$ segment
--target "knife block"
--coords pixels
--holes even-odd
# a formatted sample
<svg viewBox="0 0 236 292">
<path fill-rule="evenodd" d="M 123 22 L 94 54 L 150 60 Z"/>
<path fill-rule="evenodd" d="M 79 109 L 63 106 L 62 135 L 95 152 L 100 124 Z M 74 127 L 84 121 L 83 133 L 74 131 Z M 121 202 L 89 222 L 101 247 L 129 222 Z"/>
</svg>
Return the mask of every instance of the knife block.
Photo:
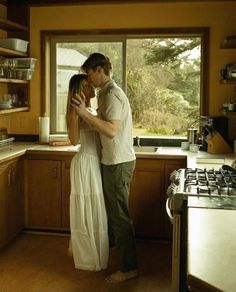
<svg viewBox="0 0 236 292">
<path fill-rule="evenodd" d="M 206 139 L 207 145 L 208 143 L 207 151 L 208 153 L 221 154 L 231 153 L 233 152 L 231 148 L 224 139 L 219 132 L 216 132 L 212 133 L 211 137 Z"/>
</svg>

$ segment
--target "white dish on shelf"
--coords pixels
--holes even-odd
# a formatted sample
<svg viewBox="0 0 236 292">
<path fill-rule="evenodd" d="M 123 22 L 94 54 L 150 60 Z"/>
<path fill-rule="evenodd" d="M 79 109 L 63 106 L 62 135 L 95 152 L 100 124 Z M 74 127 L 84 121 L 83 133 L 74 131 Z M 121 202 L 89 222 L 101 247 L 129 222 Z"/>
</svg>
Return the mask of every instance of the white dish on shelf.
<svg viewBox="0 0 236 292">
<path fill-rule="evenodd" d="M 12 106 L 11 101 L 0 101 L 0 109 L 7 109 L 12 108 Z"/>
<path fill-rule="evenodd" d="M 13 50 L 18 51 L 25 53 L 27 52 L 29 42 L 21 39 L 15 38 L 0 38 L 0 47 L 1 47 Z"/>
<path fill-rule="evenodd" d="M 13 106 L 3 107 L 5 106 L 0 106 L 0 110 L 11 109 L 13 108 Z"/>
</svg>

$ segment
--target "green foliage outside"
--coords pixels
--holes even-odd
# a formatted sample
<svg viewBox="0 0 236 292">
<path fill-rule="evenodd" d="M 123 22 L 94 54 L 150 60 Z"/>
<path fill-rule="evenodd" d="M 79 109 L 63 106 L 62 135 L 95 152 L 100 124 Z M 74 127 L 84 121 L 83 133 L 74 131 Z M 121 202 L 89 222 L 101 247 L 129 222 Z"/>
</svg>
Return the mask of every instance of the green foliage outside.
<svg viewBox="0 0 236 292">
<path fill-rule="evenodd" d="M 155 135 L 166 135 L 170 136 L 175 135 L 186 135 L 187 128 L 193 125 L 198 126 L 200 111 L 200 57 L 191 58 L 190 54 L 193 48 L 200 48 L 200 38 L 186 39 L 161 39 L 133 40 L 128 40 L 127 51 L 127 94 L 129 98 L 133 112 L 133 119 L 136 130 L 134 134 L 137 134 L 137 129 L 146 129 Z"/>
<path fill-rule="evenodd" d="M 156 135 L 163 136 L 178 136 L 185 135 L 188 127 L 193 126 L 198 127 L 200 111 L 200 69 L 201 65 L 200 46 L 201 39 L 196 37 L 192 38 L 182 38 L 159 38 L 137 39 L 128 39 L 126 47 L 126 77 L 127 95 L 130 101 L 133 116 L 134 130 L 134 135 L 152 136 Z M 109 57 L 113 65 L 113 79 L 122 87 L 122 42 L 94 42 L 92 43 L 72 43 L 60 44 L 60 47 L 77 49 L 80 53 L 86 56 L 94 52 L 99 52 L 104 54 Z"/>
</svg>

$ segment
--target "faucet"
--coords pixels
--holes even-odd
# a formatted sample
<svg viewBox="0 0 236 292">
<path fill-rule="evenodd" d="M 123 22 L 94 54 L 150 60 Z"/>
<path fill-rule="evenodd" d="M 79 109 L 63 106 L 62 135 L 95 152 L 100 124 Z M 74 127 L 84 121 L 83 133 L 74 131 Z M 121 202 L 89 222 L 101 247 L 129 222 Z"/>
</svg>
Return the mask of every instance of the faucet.
<svg viewBox="0 0 236 292">
<path fill-rule="evenodd" d="M 136 142 L 138 147 L 140 147 L 140 137 L 138 136 L 136 136 Z"/>
</svg>

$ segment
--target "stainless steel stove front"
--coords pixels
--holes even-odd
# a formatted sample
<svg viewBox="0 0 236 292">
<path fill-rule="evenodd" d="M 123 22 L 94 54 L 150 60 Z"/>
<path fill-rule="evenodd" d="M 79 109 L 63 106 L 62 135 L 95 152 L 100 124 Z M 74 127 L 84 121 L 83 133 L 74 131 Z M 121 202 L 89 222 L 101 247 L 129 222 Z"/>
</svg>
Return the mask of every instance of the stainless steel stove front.
<svg viewBox="0 0 236 292">
<path fill-rule="evenodd" d="M 217 170 L 193 169 L 180 169 L 180 170 L 173 172 L 170 177 L 171 181 L 172 182 L 167 191 L 166 211 L 173 226 L 172 259 L 172 292 L 180 292 L 189 291 L 186 282 L 186 275 L 187 249 L 186 245 L 187 231 L 187 207 L 204 208 L 236 209 L 236 177 L 230 173 L 225 172 L 221 169 Z"/>
</svg>

